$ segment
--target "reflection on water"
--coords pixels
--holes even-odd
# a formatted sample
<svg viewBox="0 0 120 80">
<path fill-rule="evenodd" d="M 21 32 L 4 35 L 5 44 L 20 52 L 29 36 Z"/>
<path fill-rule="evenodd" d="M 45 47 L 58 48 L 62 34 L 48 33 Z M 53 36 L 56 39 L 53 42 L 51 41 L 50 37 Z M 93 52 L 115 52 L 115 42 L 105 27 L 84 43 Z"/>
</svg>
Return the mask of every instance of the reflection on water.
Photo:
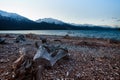
<svg viewBox="0 0 120 80">
<path fill-rule="evenodd" d="M 91 38 L 108 38 L 113 39 L 120 40 L 120 31 L 116 30 L 111 30 L 107 31 L 103 30 L 105 31 L 99 30 L 19 30 L 15 31 L 16 30 L 12 31 L 0 31 L 0 33 L 12 33 L 21 34 L 25 34 L 32 33 L 37 34 L 52 35 L 63 35 L 63 36 L 67 34 L 69 34 L 71 36 L 88 37 Z"/>
</svg>

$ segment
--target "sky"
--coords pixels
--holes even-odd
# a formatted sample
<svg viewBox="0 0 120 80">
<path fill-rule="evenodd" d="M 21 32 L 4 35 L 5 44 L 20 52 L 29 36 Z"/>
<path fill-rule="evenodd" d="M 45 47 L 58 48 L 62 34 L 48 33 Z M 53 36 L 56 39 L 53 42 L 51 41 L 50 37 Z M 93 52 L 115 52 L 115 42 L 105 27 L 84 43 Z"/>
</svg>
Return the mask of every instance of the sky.
<svg viewBox="0 0 120 80">
<path fill-rule="evenodd" d="M 120 27 L 120 0 L 0 0 L 0 10 L 3 10 L 9 12 L 13 12 L 19 14 L 28 18 L 32 20 L 36 20 L 42 18 L 53 18 L 67 22 L 71 23 L 84 24 L 104 25 L 114 26 L 115 27 Z"/>
</svg>

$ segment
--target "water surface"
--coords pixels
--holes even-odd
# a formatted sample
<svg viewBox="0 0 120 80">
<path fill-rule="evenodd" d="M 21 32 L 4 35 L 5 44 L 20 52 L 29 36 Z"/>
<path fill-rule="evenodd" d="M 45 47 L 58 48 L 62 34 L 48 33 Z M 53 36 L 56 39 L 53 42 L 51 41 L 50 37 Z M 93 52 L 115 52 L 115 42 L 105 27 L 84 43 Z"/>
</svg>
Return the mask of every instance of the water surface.
<svg viewBox="0 0 120 80">
<path fill-rule="evenodd" d="M 0 33 L 9 33 L 24 34 L 32 33 L 36 34 L 51 35 L 59 35 L 63 36 L 67 34 L 69 34 L 71 36 L 85 37 L 92 38 L 98 38 L 113 39 L 120 40 L 120 31 L 118 30 L 14 30 L 10 31 L 0 31 Z"/>
</svg>

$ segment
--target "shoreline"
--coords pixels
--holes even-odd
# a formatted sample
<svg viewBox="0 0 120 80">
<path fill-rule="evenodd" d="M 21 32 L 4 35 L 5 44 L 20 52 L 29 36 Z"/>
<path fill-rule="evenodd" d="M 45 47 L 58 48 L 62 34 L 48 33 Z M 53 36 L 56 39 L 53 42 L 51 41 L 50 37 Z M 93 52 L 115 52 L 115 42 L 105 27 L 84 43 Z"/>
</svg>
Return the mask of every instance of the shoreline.
<svg viewBox="0 0 120 80">
<path fill-rule="evenodd" d="M 83 38 L 81 37 L 85 38 L 83 37 L 87 38 L 91 38 L 104 39 L 109 39 L 116 40 L 120 41 L 120 36 L 119 38 L 120 34 L 120 31 L 117 30 L 113 31 L 115 30 L 110 31 L 112 30 L 108 31 L 104 31 L 94 30 L 72 30 L 74 31 L 68 30 L 11 30 L 13 31 L 9 30 L 11 31 L 7 30 L 9 31 L 5 30 L 7 31 L 0 31 L 0 34 L 7 34 L 5 33 L 12 34 L 28 34 L 43 35 L 50 35 L 63 36 L 68 35 L 72 37 L 79 37 Z"/>
<path fill-rule="evenodd" d="M 92 39 L 103 40 L 107 40 L 105 41 L 110 40 L 114 40 L 119 42 L 120 40 L 116 39 L 108 38 L 99 38 L 93 37 L 95 38 L 90 37 L 86 37 L 76 36 L 72 36 L 68 34 L 70 33 L 63 35 L 53 35 L 49 34 L 51 35 L 46 34 L 42 34 L 28 33 L 0 33 L 0 36 L 11 35 L 15 36 L 20 35 L 29 35 L 42 36 L 46 36 L 46 37 L 50 36 L 53 37 L 51 36 L 56 37 L 63 37 L 68 36 L 72 38 L 86 39 Z"/>
<path fill-rule="evenodd" d="M 68 79 L 73 80 L 84 80 L 88 79 L 91 80 L 95 79 L 96 80 L 101 79 L 106 79 L 119 80 L 120 72 L 120 41 L 112 40 L 108 39 L 86 38 L 76 37 L 72 37 L 68 35 L 64 36 L 49 35 L 45 35 L 27 34 L 23 34 L 25 37 L 27 41 L 23 44 L 14 42 L 15 38 L 20 34 L 1 34 L 0 32 L 0 37 L 6 39 L 6 43 L 4 44 L 0 44 L 0 79 L 4 80 L 9 78 L 11 75 L 11 66 L 14 61 L 19 57 L 19 49 L 22 47 L 30 47 L 31 49 L 35 48 L 35 44 L 34 46 L 35 41 L 39 42 L 40 46 L 41 44 L 41 42 L 40 37 L 45 38 L 46 38 L 49 44 L 54 45 L 59 45 L 62 47 L 66 47 L 70 56 L 70 58 L 68 61 L 64 60 L 61 60 L 52 67 L 52 69 L 50 69 L 43 71 L 42 76 L 44 80 L 48 80 L 50 79 L 57 80 L 55 79 L 62 80 Z"/>
</svg>

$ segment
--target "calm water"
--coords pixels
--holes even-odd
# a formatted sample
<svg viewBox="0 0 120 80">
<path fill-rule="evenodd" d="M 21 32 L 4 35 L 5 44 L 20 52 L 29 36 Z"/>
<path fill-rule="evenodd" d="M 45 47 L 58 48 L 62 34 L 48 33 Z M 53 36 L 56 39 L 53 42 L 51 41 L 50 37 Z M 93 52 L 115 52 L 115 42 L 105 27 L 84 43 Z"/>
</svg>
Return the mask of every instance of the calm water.
<svg viewBox="0 0 120 80">
<path fill-rule="evenodd" d="M 88 37 L 91 38 L 105 38 L 120 40 L 120 31 L 116 30 L 109 30 L 107 31 L 103 30 L 105 31 L 99 30 L 21 30 L 17 31 L 0 31 L 0 33 L 15 33 L 24 34 L 22 33 L 26 34 L 31 33 L 37 34 L 52 35 L 60 35 L 65 36 L 63 35 L 69 34 L 71 36 Z"/>
</svg>

